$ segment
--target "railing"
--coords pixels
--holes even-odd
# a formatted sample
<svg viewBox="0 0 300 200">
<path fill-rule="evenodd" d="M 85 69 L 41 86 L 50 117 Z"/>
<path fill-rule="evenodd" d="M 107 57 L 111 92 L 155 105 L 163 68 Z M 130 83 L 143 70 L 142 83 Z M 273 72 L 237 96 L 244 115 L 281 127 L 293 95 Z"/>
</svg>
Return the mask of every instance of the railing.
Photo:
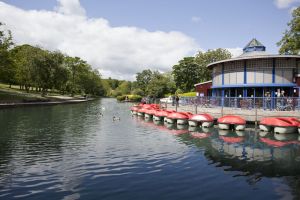
<svg viewBox="0 0 300 200">
<path fill-rule="evenodd" d="M 247 109 L 249 110 L 257 108 L 258 109 L 270 110 L 285 111 L 300 111 L 300 97 L 180 97 L 179 106 L 189 105 L 193 105 L 199 107 L 199 108 L 203 107 L 207 108 L 226 107 L 234 108 L 238 109 Z M 176 105 L 175 101 L 174 104 L 172 102 L 171 104 Z M 161 105 L 166 104 L 165 102 Z"/>
</svg>

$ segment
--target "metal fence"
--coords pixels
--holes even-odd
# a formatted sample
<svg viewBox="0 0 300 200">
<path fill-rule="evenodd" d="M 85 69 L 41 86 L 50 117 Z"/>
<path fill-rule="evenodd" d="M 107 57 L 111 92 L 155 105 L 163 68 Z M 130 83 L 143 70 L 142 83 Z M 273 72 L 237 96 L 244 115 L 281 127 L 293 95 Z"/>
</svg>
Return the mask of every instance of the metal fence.
<svg viewBox="0 0 300 200">
<path fill-rule="evenodd" d="M 300 111 L 300 97 L 180 97 L 179 106 L 189 105 L 193 105 L 199 107 L 199 108 L 203 107 L 208 108 L 225 107 L 245 109 L 251 110 L 256 108 L 259 109 L 269 110 L 286 111 Z M 162 106 L 163 105 L 168 103 L 161 102 Z M 176 105 L 176 102 L 172 102 L 171 104 Z"/>
</svg>

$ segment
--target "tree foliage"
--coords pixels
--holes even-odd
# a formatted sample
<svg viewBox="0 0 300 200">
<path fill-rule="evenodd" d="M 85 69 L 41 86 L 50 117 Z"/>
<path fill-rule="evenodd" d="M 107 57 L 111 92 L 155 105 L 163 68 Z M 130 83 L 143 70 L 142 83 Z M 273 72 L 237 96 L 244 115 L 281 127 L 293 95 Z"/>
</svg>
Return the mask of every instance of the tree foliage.
<svg viewBox="0 0 300 200">
<path fill-rule="evenodd" d="M 146 90 L 148 85 L 152 78 L 153 74 L 151 70 L 149 69 L 145 70 L 142 70 L 144 71 L 137 73 L 136 78 L 136 83 L 143 92 L 146 93 Z"/>
<path fill-rule="evenodd" d="M 176 84 L 176 86 L 183 90 L 184 91 L 189 91 L 193 88 L 195 83 L 197 83 L 200 79 L 200 70 L 199 66 L 195 61 L 194 57 L 186 57 L 179 61 L 179 64 L 173 66 L 173 70 L 174 80 Z"/>
<path fill-rule="evenodd" d="M 12 36 L 10 31 L 9 30 L 5 30 L 5 28 L 4 24 L 0 22 L 0 81 L 11 84 L 14 83 L 14 76 L 16 68 L 14 66 L 11 58 L 10 49 L 13 45 Z"/>
<path fill-rule="evenodd" d="M 6 83 L 12 84 L 12 83 L 20 85 L 20 89 L 25 89 L 28 93 L 31 89 L 35 88 L 37 92 L 41 92 L 41 95 L 45 95 L 50 90 L 57 90 L 64 94 L 67 92 L 73 95 L 76 94 L 88 94 L 101 96 L 107 93 L 104 88 L 100 73 L 96 70 L 92 70 L 91 66 L 85 61 L 78 57 L 72 57 L 64 55 L 60 52 L 56 51 L 51 51 L 45 50 L 39 47 L 36 47 L 26 44 L 18 46 L 13 46 L 11 32 L 3 30 L 3 24 L 0 22 L 0 81 Z"/>
<path fill-rule="evenodd" d="M 173 66 L 173 70 L 172 72 L 174 76 L 174 80 L 176 84 L 176 86 L 184 92 L 187 92 L 193 90 L 196 83 L 206 81 L 211 79 L 211 72 L 207 67 L 208 64 L 217 61 L 231 58 L 231 54 L 228 50 L 222 49 L 218 48 L 220 49 L 213 50 L 209 50 L 206 52 L 200 52 L 194 57 L 186 57 L 179 61 L 179 64 Z"/>
<path fill-rule="evenodd" d="M 280 45 L 279 53 L 282 54 L 291 54 L 298 55 L 300 52 L 300 7 L 298 7 L 292 11 L 292 20 L 288 23 L 289 29 L 285 31 L 285 32 L 282 38 L 277 44 L 279 47 Z"/>
</svg>

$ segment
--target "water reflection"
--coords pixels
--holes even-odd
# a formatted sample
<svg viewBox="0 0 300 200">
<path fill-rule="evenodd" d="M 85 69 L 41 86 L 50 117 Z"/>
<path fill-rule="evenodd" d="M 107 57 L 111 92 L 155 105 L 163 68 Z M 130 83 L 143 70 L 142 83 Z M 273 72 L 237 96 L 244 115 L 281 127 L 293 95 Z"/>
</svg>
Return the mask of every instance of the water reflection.
<svg viewBox="0 0 300 200">
<path fill-rule="evenodd" d="M 208 128 L 190 127 L 182 125 L 170 124 L 163 124 L 169 131 L 171 133 L 181 138 L 179 139 L 189 145 L 192 144 L 199 148 L 204 149 L 206 158 L 214 163 L 217 163 L 217 167 L 226 167 L 226 171 L 238 171 L 245 172 L 249 175 L 260 174 L 260 176 L 272 177 L 285 176 L 292 176 L 300 174 L 300 142 L 297 134 L 277 134 L 261 132 L 255 129 L 251 129 L 244 131 L 219 130 L 215 128 Z M 162 122 L 155 122 L 155 124 L 162 126 Z"/>
<path fill-rule="evenodd" d="M 212 128 L 187 127 L 188 133 L 181 130 L 183 134 L 177 134 L 181 141 L 182 141 L 188 145 L 193 145 L 204 151 L 204 155 L 207 160 L 211 161 L 210 165 L 215 165 L 215 167 L 221 168 L 225 171 L 231 171 L 235 173 L 234 178 L 238 178 L 241 176 L 247 176 L 246 182 L 250 185 L 256 185 L 261 181 L 263 177 L 283 177 L 284 181 L 290 189 L 279 189 L 274 191 L 284 198 L 292 198 L 299 199 L 300 195 L 299 189 L 300 181 L 299 177 L 300 173 L 300 142 L 298 139 L 298 134 L 280 134 L 268 133 L 253 129 L 245 131 L 236 131 L 220 130 Z M 166 127 L 171 130 L 182 129 L 182 127 L 166 124 Z M 281 185 L 277 187 L 279 188 L 285 187 Z M 290 190 L 292 192 L 286 192 Z"/>
</svg>

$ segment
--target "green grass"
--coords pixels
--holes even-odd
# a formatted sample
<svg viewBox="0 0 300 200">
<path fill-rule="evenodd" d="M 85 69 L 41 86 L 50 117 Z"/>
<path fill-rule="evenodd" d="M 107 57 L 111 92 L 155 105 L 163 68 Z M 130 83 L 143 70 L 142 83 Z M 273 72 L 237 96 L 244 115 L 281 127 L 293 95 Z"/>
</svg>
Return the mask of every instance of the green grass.
<svg viewBox="0 0 300 200">
<path fill-rule="evenodd" d="M 69 95 L 61 95 L 58 91 L 54 90 L 49 90 L 48 93 L 46 97 L 42 97 L 40 92 L 36 92 L 34 88 L 28 92 L 24 90 L 20 90 L 18 85 L 12 85 L 11 88 L 6 84 L 0 83 L 0 103 L 13 103 L 26 102 L 39 101 L 43 101 L 60 100 L 51 96 L 68 96 L 69 98 Z M 74 98 L 77 98 L 82 97 L 81 95 L 75 95 Z"/>
<path fill-rule="evenodd" d="M 196 96 L 196 92 L 186 92 L 188 93 L 179 94 L 179 96 L 186 97 L 195 97 Z"/>
</svg>

